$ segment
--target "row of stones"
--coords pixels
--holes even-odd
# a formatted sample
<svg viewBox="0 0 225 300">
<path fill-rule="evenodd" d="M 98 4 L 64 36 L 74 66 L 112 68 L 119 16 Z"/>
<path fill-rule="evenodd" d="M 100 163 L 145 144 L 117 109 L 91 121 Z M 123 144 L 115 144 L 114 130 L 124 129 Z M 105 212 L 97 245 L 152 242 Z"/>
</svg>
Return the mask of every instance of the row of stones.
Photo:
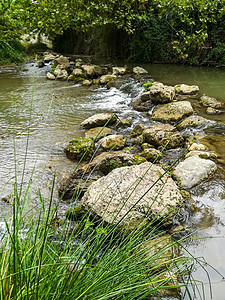
<svg viewBox="0 0 225 300">
<path fill-rule="evenodd" d="M 68 57 L 44 53 L 44 58 L 38 61 L 38 66 L 42 67 L 47 63 L 51 62 L 52 64 L 51 71 L 47 73 L 47 79 L 54 80 L 64 80 L 76 82 L 82 82 L 83 85 L 89 86 L 93 84 L 106 84 L 117 79 L 118 76 L 125 75 L 128 71 L 126 67 L 120 67 L 104 66 L 87 63 L 80 59 L 79 58 L 74 61 L 69 59 Z M 133 73 L 138 75 L 147 73 L 147 71 L 140 67 L 133 67 Z"/>
<path fill-rule="evenodd" d="M 150 110 L 157 104 L 167 104 L 166 106 L 160 107 L 153 111 L 152 119 L 156 121 L 172 122 L 176 122 L 182 119 L 183 115 L 179 113 L 177 109 L 181 109 L 187 115 L 193 113 L 191 106 L 189 102 L 179 101 L 180 100 L 194 99 L 197 100 L 197 104 L 204 105 L 202 106 L 207 107 L 206 114 L 218 114 L 224 111 L 219 110 L 223 105 L 223 103 L 212 97 L 205 96 L 205 95 L 199 98 L 199 87 L 195 85 L 191 86 L 189 85 L 183 84 L 172 86 L 168 86 L 161 83 L 155 82 L 150 86 L 146 92 L 142 94 L 139 98 L 132 101 L 130 105 L 136 110 L 146 112 Z M 177 101 L 179 103 L 173 103 Z M 176 112 L 179 114 L 176 116 Z M 164 117 L 160 116 L 163 115 Z"/>
<path fill-rule="evenodd" d="M 81 138 L 72 140 L 65 149 L 67 156 L 74 159 L 90 159 L 94 154 L 96 141 L 101 147 L 102 151 L 111 151 L 111 153 L 105 152 L 98 157 L 96 157 L 90 165 L 92 167 L 98 165 L 100 171 L 105 175 L 109 173 L 113 168 L 124 166 L 141 163 L 145 161 L 155 162 L 160 160 L 163 155 L 162 150 L 165 146 L 168 149 L 179 147 L 184 145 L 184 139 L 174 126 L 167 124 L 154 124 L 147 128 L 141 124 L 135 126 L 131 134 L 133 146 L 138 146 L 142 149 L 140 154 L 140 149 L 136 148 L 135 150 L 131 147 L 121 152 L 114 151 L 122 149 L 126 146 L 127 139 L 124 135 L 114 134 L 111 128 L 103 127 L 99 127 L 107 123 L 111 125 L 116 122 L 117 118 L 116 114 L 107 113 L 105 114 L 97 114 L 85 120 L 81 125 L 85 128 L 91 128 L 85 135 L 85 139 Z M 217 154 L 209 150 L 201 144 L 195 146 L 195 144 L 188 149 L 190 152 L 186 154 L 185 158 L 188 158 L 197 155 L 202 158 L 216 160 Z M 189 188 L 196 184 L 192 182 L 191 185 L 186 183 L 182 186 L 188 188 Z M 127 152 L 132 152 L 135 151 L 135 155 Z M 189 125 L 194 123 L 189 121 Z"/>
</svg>

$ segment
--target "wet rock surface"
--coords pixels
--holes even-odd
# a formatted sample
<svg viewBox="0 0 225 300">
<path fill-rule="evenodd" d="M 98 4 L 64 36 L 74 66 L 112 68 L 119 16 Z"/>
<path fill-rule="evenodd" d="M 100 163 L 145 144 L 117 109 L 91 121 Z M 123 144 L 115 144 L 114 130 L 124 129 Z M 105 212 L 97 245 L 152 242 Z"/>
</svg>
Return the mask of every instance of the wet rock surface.
<svg viewBox="0 0 225 300">
<path fill-rule="evenodd" d="M 145 89 L 144 91 L 131 101 L 130 106 L 140 112 L 150 116 L 149 124 L 145 123 L 136 125 L 137 123 L 132 124 L 134 118 L 130 115 L 126 118 L 120 120 L 111 113 L 106 117 L 103 117 L 104 113 L 92 116 L 84 121 L 81 125 L 84 129 L 90 129 L 85 132 L 85 138 L 95 139 L 94 144 L 98 147 L 97 156 L 86 168 L 85 173 L 89 174 L 89 179 L 84 179 L 90 183 L 97 180 L 98 176 L 109 175 L 113 170 L 135 165 L 137 163 L 144 164 L 146 159 L 151 162 L 157 159 L 157 163 L 161 164 L 170 165 L 181 155 L 185 148 L 189 149 L 185 156 L 185 160 L 197 157 L 200 159 L 211 160 L 215 161 L 219 159 L 217 153 L 211 151 L 199 142 L 189 145 L 190 141 L 195 138 L 193 134 L 204 131 L 210 126 L 214 126 L 209 120 L 197 115 L 193 108 L 199 103 L 207 108 L 207 113 L 218 114 L 223 112 L 221 102 L 214 98 L 203 96 L 199 101 L 199 86 L 181 84 L 174 86 L 170 86 L 154 81 L 148 77 L 148 81 L 144 84 L 144 79 L 148 72 L 138 67 L 132 70 L 135 78 L 139 80 Z M 85 84 L 88 89 L 90 85 L 101 86 L 105 86 L 109 89 L 119 89 L 123 86 L 126 77 L 129 71 L 126 67 L 120 67 L 109 65 L 105 66 L 88 63 L 80 59 L 73 60 L 59 56 L 55 56 L 52 67 L 56 68 L 47 74 L 48 78 L 53 80 L 56 78 L 61 80 L 65 80 L 67 71 L 67 80 Z M 72 191 L 81 179 L 77 174 L 77 181 L 74 180 L 70 187 Z M 206 180 L 216 170 L 207 172 Z M 108 123 L 106 128 L 101 127 L 108 122 L 111 116 L 113 120 Z M 86 191 L 88 187 L 83 181 L 83 191 Z M 162 152 L 163 147 L 168 143 L 166 149 Z M 119 151 L 111 151 L 111 149 L 122 149 Z M 79 155 L 73 157 L 73 159 L 78 160 Z M 95 138 L 100 130 L 101 132 L 96 140 Z M 130 149 L 135 146 L 135 153 Z M 161 122 L 165 124 L 153 124 L 156 122 Z M 200 179 L 197 184 L 201 183 L 204 179 Z M 118 110 L 117 114 L 120 118 L 120 113 Z M 185 186 L 193 186 L 190 183 Z M 175 123 L 176 127 L 170 126 Z M 203 172 L 199 169 L 199 173 Z M 187 100 L 190 99 L 191 103 Z"/>
</svg>

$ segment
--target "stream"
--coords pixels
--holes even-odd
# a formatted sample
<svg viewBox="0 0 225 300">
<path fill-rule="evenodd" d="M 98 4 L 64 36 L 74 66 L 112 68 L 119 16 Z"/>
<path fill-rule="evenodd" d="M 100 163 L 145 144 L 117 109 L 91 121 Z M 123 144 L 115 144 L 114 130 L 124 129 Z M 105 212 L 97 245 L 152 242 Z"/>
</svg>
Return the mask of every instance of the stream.
<svg viewBox="0 0 225 300">
<path fill-rule="evenodd" d="M 31 193 L 32 201 L 29 205 L 28 211 L 36 210 L 41 206 L 38 196 L 40 187 L 42 198 L 47 200 L 51 191 L 52 182 L 55 174 L 57 179 L 54 194 L 54 202 L 57 203 L 58 197 L 57 189 L 59 184 L 75 167 L 75 163 L 65 157 L 64 149 L 70 140 L 84 135 L 84 130 L 80 127 L 80 123 L 89 116 L 100 112 L 113 111 L 117 113 L 120 119 L 128 118 L 132 120 L 133 127 L 139 123 L 149 126 L 149 118 L 148 114 L 135 111 L 129 106 L 130 102 L 138 97 L 143 91 L 141 84 L 134 78 L 125 78 L 119 89 L 115 88 L 108 89 L 104 87 L 94 88 L 89 88 L 69 82 L 55 81 L 47 81 L 46 72 L 49 66 L 42 68 L 35 68 L 34 64 L 28 63 L 18 66 L 0 67 L 0 199 L 12 193 L 15 180 L 17 178 L 19 188 L 31 184 Z M 196 111 L 202 116 L 216 122 L 213 126 L 209 127 L 204 131 L 198 131 L 203 143 L 218 154 L 218 171 L 212 179 L 199 185 L 191 190 L 192 199 L 195 203 L 195 209 L 188 219 L 187 228 L 192 234 L 190 238 L 185 244 L 186 248 L 196 257 L 203 257 L 211 265 L 225 276 L 225 260 L 223 256 L 225 252 L 225 134 L 225 113 L 218 115 L 206 115 L 205 108 L 199 107 Z M 224 83 L 225 69 L 169 65 L 158 65 L 142 64 L 141 66 L 148 70 L 152 79 L 171 85 L 182 83 L 198 85 L 202 94 L 215 97 L 225 102 L 225 92 Z M 225 283 L 218 274 L 205 264 L 205 268 L 209 274 L 215 300 L 224 300 L 225 288 Z M 206 283 L 204 287 L 206 300 L 210 299 L 210 287 L 206 273 L 200 267 L 192 272 L 195 278 Z M 10 214 L 10 205 L 0 200 L 0 214 L 2 218 Z M 59 217 L 63 217 L 68 207 L 67 203 L 61 202 L 58 209 Z M 22 179 L 23 186 L 19 186 Z"/>
</svg>

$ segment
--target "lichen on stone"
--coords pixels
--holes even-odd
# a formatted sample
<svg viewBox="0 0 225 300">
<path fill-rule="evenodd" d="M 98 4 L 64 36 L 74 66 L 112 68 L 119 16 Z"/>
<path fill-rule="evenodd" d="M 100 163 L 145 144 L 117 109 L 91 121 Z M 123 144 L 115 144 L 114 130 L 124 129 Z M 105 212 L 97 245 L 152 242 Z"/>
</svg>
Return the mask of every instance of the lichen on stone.
<svg viewBox="0 0 225 300">
<path fill-rule="evenodd" d="M 89 158 L 93 155 L 95 148 L 93 141 L 90 139 L 77 138 L 69 142 L 68 146 L 65 148 L 65 152 L 66 154 L 69 158 L 78 159 L 84 158 L 85 159 Z"/>
</svg>

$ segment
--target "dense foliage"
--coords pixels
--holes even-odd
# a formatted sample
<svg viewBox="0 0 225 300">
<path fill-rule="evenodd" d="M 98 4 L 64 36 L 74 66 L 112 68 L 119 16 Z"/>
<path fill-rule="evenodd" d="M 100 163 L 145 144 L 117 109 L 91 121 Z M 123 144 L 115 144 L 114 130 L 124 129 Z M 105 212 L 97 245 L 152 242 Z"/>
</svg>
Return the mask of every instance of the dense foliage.
<svg viewBox="0 0 225 300">
<path fill-rule="evenodd" d="M 195 1 L 187 0 L 177 0 L 173 1 L 163 0 L 97 0 L 93 1 L 89 0 L 35 0 L 2 0 L 0 6 L 0 39 L 8 39 L 21 36 L 24 33 L 44 33 L 53 38 L 69 30 L 74 31 L 81 31 L 85 32 L 94 28 L 101 31 L 100 27 L 111 26 L 116 30 L 122 30 L 126 32 L 128 36 L 135 34 L 135 39 L 131 39 L 131 54 L 134 59 L 138 59 L 142 58 L 146 61 L 176 61 L 194 63 L 209 63 L 215 61 L 221 65 L 225 63 L 225 53 L 224 49 L 225 41 L 221 33 L 224 32 L 225 26 L 224 16 L 225 14 L 225 0 L 199 0 Z"/>
</svg>

